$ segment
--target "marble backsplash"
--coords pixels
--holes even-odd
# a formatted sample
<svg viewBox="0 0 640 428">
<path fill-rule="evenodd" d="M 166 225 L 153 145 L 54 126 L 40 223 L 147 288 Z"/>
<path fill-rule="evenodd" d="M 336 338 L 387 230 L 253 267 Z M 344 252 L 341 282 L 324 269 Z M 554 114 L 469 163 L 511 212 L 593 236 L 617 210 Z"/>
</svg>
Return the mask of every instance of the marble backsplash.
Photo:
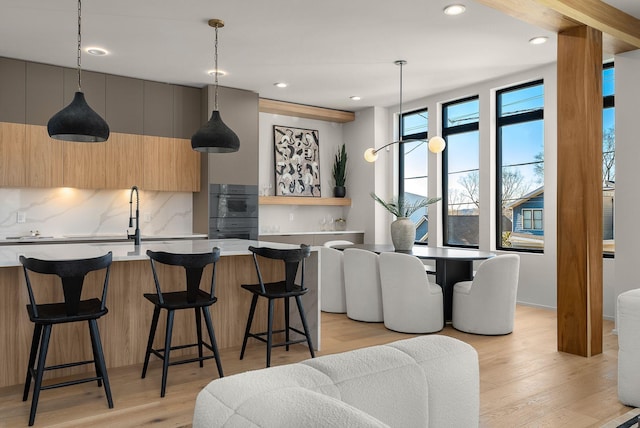
<svg viewBox="0 0 640 428">
<path fill-rule="evenodd" d="M 0 239 L 17 236 L 26 236 L 37 230 L 41 236 L 63 237 L 70 235 L 123 235 L 129 229 L 133 234 L 133 228 L 128 229 L 129 210 L 130 189 L 114 190 L 89 190 L 70 188 L 38 189 L 16 189 L 0 188 Z M 159 235 L 183 235 L 192 233 L 192 192 L 161 192 L 140 190 L 140 227 L 142 235 L 152 236 Z M 135 195 L 133 208 L 135 216 Z"/>
</svg>

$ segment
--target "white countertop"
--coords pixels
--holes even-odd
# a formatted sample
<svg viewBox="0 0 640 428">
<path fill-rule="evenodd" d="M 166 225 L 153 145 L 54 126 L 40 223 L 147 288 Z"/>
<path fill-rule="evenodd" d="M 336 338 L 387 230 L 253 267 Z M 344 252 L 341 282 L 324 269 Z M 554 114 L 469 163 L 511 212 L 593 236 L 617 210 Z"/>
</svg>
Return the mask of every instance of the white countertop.
<svg viewBox="0 0 640 428">
<path fill-rule="evenodd" d="M 214 247 L 219 247 L 221 251 L 221 256 L 231 256 L 252 254 L 248 250 L 248 246 L 268 246 L 274 248 L 289 249 L 300 248 L 297 245 L 238 239 L 220 239 L 216 240 L 198 239 L 183 239 L 168 241 L 143 241 L 137 248 L 132 241 L 123 242 L 78 243 L 11 245 L 0 246 L 0 267 L 11 267 L 20 266 L 19 255 L 49 260 L 64 260 L 82 258 L 98 257 L 112 251 L 114 261 L 147 260 L 146 251 L 150 249 L 156 251 L 163 251 L 179 253 L 203 253 L 209 251 Z"/>
<path fill-rule="evenodd" d="M 294 232 L 277 232 L 259 233 L 260 236 L 278 236 L 299 235 L 311 235 L 334 234 L 345 234 L 364 233 L 364 230 L 347 230 L 343 231 L 335 230 L 328 231 L 316 231 Z"/>
</svg>

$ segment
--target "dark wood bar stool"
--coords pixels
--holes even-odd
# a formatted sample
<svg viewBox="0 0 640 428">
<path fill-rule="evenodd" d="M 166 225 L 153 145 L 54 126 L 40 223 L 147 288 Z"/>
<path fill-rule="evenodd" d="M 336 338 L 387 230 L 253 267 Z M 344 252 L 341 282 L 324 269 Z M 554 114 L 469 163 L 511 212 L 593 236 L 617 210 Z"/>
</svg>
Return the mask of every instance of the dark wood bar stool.
<svg viewBox="0 0 640 428">
<path fill-rule="evenodd" d="M 23 267 L 30 303 L 26 306 L 30 320 L 35 324 L 23 396 L 23 401 L 27 400 L 32 379 L 35 381 L 29 420 L 29 426 L 34 424 L 40 391 L 94 381 L 104 387 L 109 409 L 114 407 L 97 322 L 99 318 L 107 314 L 108 310 L 105 305 L 112 257 L 111 251 L 103 256 L 94 258 L 58 261 L 21 257 L 19 259 Z M 88 321 L 94 359 L 50 366 L 45 366 L 53 324 Z M 64 301 L 56 303 L 37 303 L 35 296 L 29 271 L 41 274 L 59 276 L 62 285 Z M 95 364 L 95 376 L 78 379 L 42 386 L 43 375 L 45 371 L 72 367 L 86 364 Z M 102 293 L 101 297 L 81 300 L 84 278 L 90 272 L 106 269 Z M 50 286 L 52 282 L 37 281 L 40 287 Z"/>
<path fill-rule="evenodd" d="M 215 267 L 220 257 L 220 250 L 216 246 L 211 252 L 198 254 L 181 254 L 175 253 L 147 251 L 151 264 L 156 290 L 155 294 L 144 294 L 145 298 L 154 304 L 154 310 L 141 378 L 145 378 L 151 353 L 163 360 L 163 367 L 161 391 L 161 397 L 165 396 L 168 366 L 199 361 L 201 368 L 204 360 L 215 358 L 219 376 L 224 377 L 209 309 L 218 300 L 215 296 Z M 171 347 L 171 341 L 174 318 L 174 311 L 184 309 L 194 309 L 197 334 L 197 343 L 175 346 Z M 162 292 L 156 263 L 183 267 L 186 275 L 186 289 L 182 291 Z M 167 310 L 167 319 L 164 348 L 153 349 L 153 343 L 161 308 Z M 172 350 L 189 348 L 198 347 L 198 357 L 170 362 L 170 354 Z M 209 265 L 213 265 L 210 287 L 209 292 L 200 289 L 204 268 Z M 204 316 L 210 342 L 209 344 L 202 340 L 201 311 Z M 208 348 L 214 355 L 203 356 L 203 347 Z"/>
<path fill-rule="evenodd" d="M 243 358 L 248 338 L 252 337 L 267 344 L 266 366 L 270 368 L 271 360 L 271 347 L 284 346 L 289 350 L 289 345 L 301 343 L 306 341 L 312 357 L 315 357 L 313 346 L 301 299 L 301 296 L 307 293 L 308 289 L 304 287 L 304 259 L 310 256 L 310 247 L 302 244 L 300 249 L 277 249 L 265 247 L 249 247 L 249 251 L 252 252 L 259 282 L 258 284 L 244 284 L 240 286 L 253 294 L 251 305 L 240 356 L 241 361 Z M 258 256 L 275 260 L 282 260 L 285 266 L 285 279 L 276 282 L 264 283 L 258 261 Z M 266 332 L 256 333 L 250 332 L 257 303 L 259 297 L 268 298 L 268 328 Z M 275 299 L 284 299 L 285 329 L 273 331 L 274 303 Z M 291 297 L 295 298 L 304 332 L 290 326 L 289 301 Z M 285 342 L 273 344 L 273 333 L 285 333 Z M 306 337 L 302 339 L 290 340 L 290 330 Z M 294 283 L 299 265 L 302 266 L 300 285 Z"/>
</svg>

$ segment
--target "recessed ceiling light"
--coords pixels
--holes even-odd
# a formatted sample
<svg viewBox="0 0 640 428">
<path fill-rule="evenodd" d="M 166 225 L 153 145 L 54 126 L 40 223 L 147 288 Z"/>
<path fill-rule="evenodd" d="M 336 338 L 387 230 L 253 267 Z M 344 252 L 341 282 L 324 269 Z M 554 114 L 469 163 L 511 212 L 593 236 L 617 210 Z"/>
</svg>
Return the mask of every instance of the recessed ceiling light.
<svg viewBox="0 0 640 428">
<path fill-rule="evenodd" d="M 109 52 L 106 50 L 102 48 L 96 47 L 88 47 L 87 49 L 86 47 L 86 52 L 91 55 L 96 56 L 103 56 L 108 54 Z"/>
<path fill-rule="evenodd" d="M 465 12 L 466 8 L 464 5 L 460 4 L 453 4 L 445 7 L 443 11 L 446 15 L 448 15 L 452 16 L 461 14 Z"/>
<path fill-rule="evenodd" d="M 531 38 L 529 41 L 530 44 L 535 45 L 543 44 L 547 42 L 548 38 L 549 37 L 543 36 L 536 36 L 538 37 Z"/>
<path fill-rule="evenodd" d="M 210 70 L 206 73 L 209 74 L 211 76 L 215 76 L 216 74 L 219 76 L 224 76 L 228 74 L 225 71 L 221 70 L 217 70 L 213 69 L 215 70 Z"/>
<path fill-rule="evenodd" d="M 358 101 L 362 99 L 361 98 L 360 96 L 351 96 L 350 99 L 354 101 Z"/>
<path fill-rule="evenodd" d="M 287 83 L 281 82 L 276 82 L 278 83 L 274 83 L 274 87 L 275 86 L 279 88 L 285 88 L 289 85 Z"/>
</svg>

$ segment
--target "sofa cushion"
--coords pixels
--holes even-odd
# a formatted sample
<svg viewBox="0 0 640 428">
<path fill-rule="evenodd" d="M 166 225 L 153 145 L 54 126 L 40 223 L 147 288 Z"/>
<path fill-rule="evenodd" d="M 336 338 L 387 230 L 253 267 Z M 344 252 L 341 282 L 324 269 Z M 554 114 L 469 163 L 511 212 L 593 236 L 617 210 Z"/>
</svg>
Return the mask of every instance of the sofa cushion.
<svg viewBox="0 0 640 428">
<path fill-rule="evenodd" d="M 332 381 L 331 385 L 317 387 L 318 391 L 339 399 L 369 414 L 387 424 L 400 427 L 420 426 L 419 421 L 428 421 L 428 388 L 424 374 L 413 358 L 395 348 L 384 346 L 377 346 L 329 356 L 331 358 L 317 358 L 304 361 L 300 365 L 308 365 L 327 375 Z"/>
</svg>

